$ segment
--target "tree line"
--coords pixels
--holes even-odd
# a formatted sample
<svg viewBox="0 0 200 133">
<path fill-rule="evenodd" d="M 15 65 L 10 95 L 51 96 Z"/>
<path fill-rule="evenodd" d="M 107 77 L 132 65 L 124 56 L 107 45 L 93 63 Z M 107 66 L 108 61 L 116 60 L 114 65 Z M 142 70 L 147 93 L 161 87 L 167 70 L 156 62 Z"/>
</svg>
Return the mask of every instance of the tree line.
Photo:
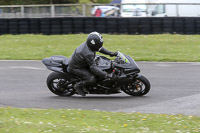
<svg viewBox="0 0 200 133">
<path fill-rule="evenodd" d="M 82 0 L 0 0 L 0 5 L 21 5 L 36 4 L 63 4 L 76 3 L 80 3 L 78 2 Z M 108 3 L 112 0 L 88 0 L 88 2 L 97 3 Z"/>
<path fill-rule="evenodd" d="M 64 4 L 73 3 L 77 3 L 80 1 L 78 0 L 0 0 L 0 5 L 19 5 L 34 4 Z"/>
</svg>

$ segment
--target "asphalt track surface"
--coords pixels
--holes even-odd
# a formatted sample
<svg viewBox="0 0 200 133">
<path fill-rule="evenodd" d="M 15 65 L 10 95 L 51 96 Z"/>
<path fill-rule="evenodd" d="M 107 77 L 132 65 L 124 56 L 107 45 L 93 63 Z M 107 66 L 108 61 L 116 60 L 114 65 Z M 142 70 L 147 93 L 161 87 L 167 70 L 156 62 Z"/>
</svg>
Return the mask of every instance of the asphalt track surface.
<svg viewBox="0 0 200 133">
<path fill-rule="evenodd" d="M 200 116 L 200 63 L 196 62 L 186 63 L 158 62 L 137 62 L 141 70 L 141 74 L 145 75 L 150 81 L 152 86 L 150 92 L 146 95 L 142 97 L 135 97 L 129 96 L 123 93 L 112 95 L 87 95 L 86 97 L 82 97 L 78 95 L 75 95 L 71 97 L 60 97 L 55 95 L 49 91 L 46 85 L 46 79 L 48 75 L 51 71 L 47 70 L 45 66 L 39 61 L 0 61 L 0 106 L 5 107 L 6 106 L 25 108 L 40 108 L 73 109 L 100 110 L 109 111 L 153 113 L 179 114 L 190 115 L 195 115 Z"/>
</svg>

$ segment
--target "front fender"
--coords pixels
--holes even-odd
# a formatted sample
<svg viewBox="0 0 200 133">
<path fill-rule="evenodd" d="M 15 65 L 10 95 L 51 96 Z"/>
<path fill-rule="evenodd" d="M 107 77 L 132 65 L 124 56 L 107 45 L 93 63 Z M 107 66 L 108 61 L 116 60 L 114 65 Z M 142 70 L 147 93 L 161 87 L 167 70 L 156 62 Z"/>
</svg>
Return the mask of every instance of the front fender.
<svg viewBox="0 0 200 133">
<path fill-rule="evenodd" d="M 138 73 L 136 77 L 136 78 L 140 78 L 142 75 Z"/>
</svg>

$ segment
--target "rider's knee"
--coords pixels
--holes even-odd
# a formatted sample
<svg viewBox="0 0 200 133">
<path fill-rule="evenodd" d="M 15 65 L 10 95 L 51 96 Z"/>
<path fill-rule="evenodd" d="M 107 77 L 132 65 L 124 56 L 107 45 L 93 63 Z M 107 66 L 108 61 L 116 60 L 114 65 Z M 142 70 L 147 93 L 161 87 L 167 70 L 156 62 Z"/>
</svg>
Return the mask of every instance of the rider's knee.
<svg viewBox="0 0 200 133">
<path fill-rule="evenodd" d="M 89 77 L 86 81 L 85 79 L 84 83 L 86 86 L 91 86 L 95 84 L 96 82 L 96 78 L 93 76 Z"/>
</svg>

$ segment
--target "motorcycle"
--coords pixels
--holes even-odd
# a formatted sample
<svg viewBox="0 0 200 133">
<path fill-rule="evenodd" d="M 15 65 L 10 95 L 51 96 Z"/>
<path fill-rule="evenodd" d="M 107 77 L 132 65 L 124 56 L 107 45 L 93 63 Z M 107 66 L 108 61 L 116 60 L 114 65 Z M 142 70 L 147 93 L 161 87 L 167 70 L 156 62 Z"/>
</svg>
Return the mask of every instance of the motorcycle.
<svg viewBox="0 0 200 133">
<path fill-rule="evenodd" d="M 106 57 L 98 55 L 96 55 L 95 60 L 95 61 L 97 65 L 101 70 L 105 71 L 109 74 L 112 75 L 112 78 L 108 78 L 103 80 L 98 80 L 95 86 L 87 87 L 89 88 L 84 88 L 84 92 L 87 94 L 114 94 L 123 92 L 129 95 L 134 96 L 142 96 L 146 94 L 150 91 L 150 83 L 148 79 L 144 76 L 140 74 L 140 70 L 138 66 L 134 60 L 129 56 L 125 55 L 122 53 L 118 51 L 118 53 L 115 59 L 111 60 Z M 51 56 L 53 57 L 46 58 L 42 60 L 43 64 L 47 67 L 47 69 L 54 71 L 47 77 L 47 81 L 46 82 L 48 87 L 51 92 L 59 96 L 71 96 L 77 93 L 76 92 L 74 88 L 75 83 L 82 81 L 80 80 L 82 79 L 75 75 L 68 72 L 67 73 L 68 62 L 68 58 L 64 56 Z"/>
</svg>

